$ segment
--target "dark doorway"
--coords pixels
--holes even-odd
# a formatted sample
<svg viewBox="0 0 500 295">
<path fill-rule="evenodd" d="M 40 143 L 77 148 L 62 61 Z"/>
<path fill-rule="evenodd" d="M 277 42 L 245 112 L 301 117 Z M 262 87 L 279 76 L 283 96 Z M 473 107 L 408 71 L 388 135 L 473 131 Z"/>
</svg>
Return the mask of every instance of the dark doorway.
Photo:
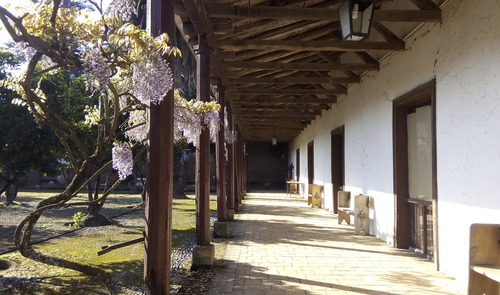
<svg viewBox="0 0 500 295">
<path fill-rule="evenodd" d="M 298 147 L 296 150 L 296 180 L 299 181 L 300 181 L 300 151 Z"/>
<path fill-rule="evenodd" d="M 314 178 L 314 145 L 312 140 L 308 145 L 308 182 L 309 184 L 313 184 Z"/>
<path fill-rule="evenodd" d="M 426 255 L 436 257 L 437 242 L 436 238 L 437 202 L 436 161 L 435 94 L 435 79 L 394 100 L 393 106 L 394 150 L 394 190 L 396 195 L 395 230 L 396 236 L 395 243 L 398 248 L 413 248 Z"/>
<path fill-rule="evenodd" d="M 334 214 L 338 214 L 338 191 L 344 189 L 345 181 L 344 173 L 345 169 L 344 154 L 344 126 L 343 126 L 336 129 L 331 132 L 331 172 L 333 192 L 333 210 Z"/>
</svg>

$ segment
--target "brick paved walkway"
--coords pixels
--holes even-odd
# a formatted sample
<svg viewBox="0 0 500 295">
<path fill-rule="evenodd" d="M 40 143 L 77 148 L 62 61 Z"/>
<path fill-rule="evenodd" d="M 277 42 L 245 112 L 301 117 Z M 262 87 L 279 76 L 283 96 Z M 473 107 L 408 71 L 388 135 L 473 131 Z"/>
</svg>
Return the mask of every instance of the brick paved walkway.
<svg viewBox="0 0 500 295">
<path fill-rule="evenodd" d="M 456 281 L 439 272 L 433 270 L 433 263 L 419 257 L 407 250 L 396 249 L 372 236 L 354 235 L 354 226 L 338 225 L 336 216 L 328 213 L 322 209 L 309 208 L 306 201 L 298 197 L 288 198 L 286 194 L 270 193 L 248 193 L 239 213 L 235 215 L 236 222 L 230 224 L 235 236 L 230 240 L 224 260 L 224 266 L 217 274 L 209 294 L 261 295 L 324 294 L 420 294 L 466 294 L 465 289 L 459 286 Z"/>
</svg>

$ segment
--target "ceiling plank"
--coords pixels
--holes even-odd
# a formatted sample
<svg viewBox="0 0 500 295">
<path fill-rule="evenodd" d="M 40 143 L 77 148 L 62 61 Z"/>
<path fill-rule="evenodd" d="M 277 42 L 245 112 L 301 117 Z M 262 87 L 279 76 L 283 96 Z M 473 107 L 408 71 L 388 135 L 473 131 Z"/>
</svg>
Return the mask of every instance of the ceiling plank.
<svg viewBox="0 0 500 295">
<path fill-rule="evenodd" d="M 337 58 L 335 58 L 324 52 L 318 52 L 318 55 L 325 60 L 330 63 L 335 64 L 340 62 L 340 60 L 337 56 Z M 360 78 L 360 76 L 350 70 L 343 71 L 343 73 L 347 76 L 351 78 Z"/>
<path fill-rule="evenodd" d="M 336 103 L 336 98 L 311 98 L 306 96 L 298 97 L 265 97 L 259 96 L 261 97 L 255 97 L 251 99 L 245 98 L 241 98 L 235 101 L 235 103 L 244 104 L 252 104 L 256 103 L 271 104 L 290 103 L 297 104 L 329 104 Z"/>
<path fill-rule="evenodd" d="M 307 51 L 314 51 L 318 52 L 323 51 L 363 51 L 370 50 L 393 51 L 405 51 L 405 42 L 372 42 L 368 41 L 362 42 L 346 42 L 334 40 L 330 41 L 307 41 L 285 40 L 219 40 L 218 45 L 225 50 L 242 49 L 276 50 Z"/>
<path fill-rule="evenodd" d="M 369 54 L 363 51 L 359 52 L 355 52 L 358 57 L 366 63 L 369 64 L 378 64 L 378 61 Z M 353 70 L 355 69 L 351 69 L 349 70 Z"/>
<path fill-rule="evenodd" d="M 305 116 L 309 116 L 313 115 L 316 116 L 321 114 L 321 110 L 310 111 L 294 110 L 274 110 L 260 111 L 256 111 L 242 110 L 240 109 L 235 111 L 236 114 L 245 115 L 271 115 L 269 116 L 276 115 L 295 115 L 299 116 L 303 115 Z"/>
<path fill-rule="evenodd" d="M 347 91 L 343 90 L 335 89 L 255 89 L 241 88 L 237 88 L 233 90 L 232 89 L 232 93 L 242 95 L 294 95 L 292 96 L 300 95 L 312 95 L 321 94 L 328 95 L 347 94 Z"/>
<path fill-rule="evenodd" d="M 439 6 L 430 0 L 411 0 L 419 9 L 424 10 L 438 10 L 440 9 Z"/>
<path fill-rule="evenodd" d="M 234 62 L 228 61 L 223 64 L 227 68 L 252 69 L 282 70 L 289 70 L 312 71 L 332 71 L 336 70 L 341 71 L 347 70 L 358 71 L 375 70 L 379 70 L 379 66 L 378 62 L 368 64 L 366 63 L 348 63 L 343 64 L 339 63 L 335 64 L 325 63 L 293 63 L 271 62 Z"/>
<path fill-rule="evenodd" d="M 372 24 L 372 28 L 376 30 L 387 42 L 402 42 L 402 40 L 385 26 L 379 22 L 373 22 Z"/>
<path fill-rule="evenodd" d="M 206 5 L 205 7 L 207 12 L 210 17 L 219 18 L 245 18 L 268 19 L 285 19 L 289 20 L 293 19 L 302 20 L 324 20 L 339 21 L 338 9 L 324 8 L 312 8 L 290 7 L 260 6 L 217 5 Z M 387 21 L 410 22 L 437 22 L 441 20 L 441 10 L 375 10 L 373 14 L 373 21 Z"/>
<path fill-rule="evenodd" d="M 296 78 L 228 78 L 228 83 L 231 84 L 321 84 L 350 83 L 359 83 L 361 79 L 359 77 L 355 78 L 344 77 L 336 78 L 331 77 L 329 78 L 314 78 L 298 77 Z"/>
</svg>

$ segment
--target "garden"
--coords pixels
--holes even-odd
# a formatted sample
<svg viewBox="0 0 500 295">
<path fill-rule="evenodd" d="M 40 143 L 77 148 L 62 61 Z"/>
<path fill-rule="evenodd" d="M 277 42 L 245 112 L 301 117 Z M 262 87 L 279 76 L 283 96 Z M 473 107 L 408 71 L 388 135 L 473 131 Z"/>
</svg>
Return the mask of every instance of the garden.
<svg viewBox="0 0 500 295">
<path fill-rule="evenodd" d="M 76 224 L 84 219 L 87 212 L 87 206 L 74 207 L 46 212 L 37 224 L 33 232 L 33 247 L 38 251 L 102 269 L 110 273 L 118 294 L 144 294 L 143 268 L 144 246 L 143 242 L 116 249 L 102 255 L 96 254 L 105 246 L 114 245 L 142 237 L 144 228 L 144 209 L 140 204 L 142 199 L 140 193 L 116 192 L 109 196 L 101 212 L 112 221 L 114 225 L 78 228 Z M 94 277 L 70 269 L 44 264 L 24 257 L 15 250 L 14 241 L 14 232 L 19 222 L 27 214 L 43 199 L 54 194 L 54 191 L 33 189 L 19 192 L 15 205 L 6 206 L 0 202 L 0 294 L 108 294 L 105 285 Z M 202 270 L 190 272 L 192 247 L 195 243 L 195 204 L 194 195 L 187 195 L 186 199 L 174 199 L 172 214 L 172 243 L 171 294 L 201 294 L 207 291 L 215 270 Z M 220 264 L 227 240 L 223 239 L 212 239 L 215 246 L 215 267 Z M 215 217 L 216 203 L 216 196 L 212 195 L 210 199 L 211 216 Z M 85 199 L 86 195 L 81 194 L 77 198 Z"/>
</svg>

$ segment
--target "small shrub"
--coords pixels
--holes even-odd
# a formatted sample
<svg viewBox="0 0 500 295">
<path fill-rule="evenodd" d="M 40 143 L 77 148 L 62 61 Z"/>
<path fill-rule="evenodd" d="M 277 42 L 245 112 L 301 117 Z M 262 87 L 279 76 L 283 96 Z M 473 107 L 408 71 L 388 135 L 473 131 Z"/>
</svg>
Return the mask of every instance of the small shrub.
<svg viewBox="0 0 500 295">
<path fill-rule="evenodd" d="M 74 222 L 72 226 L 75 227 L 82 227 L 84 223 L 86 216 L 85 214 L 81 212 L 78 212 L 73 215 L 73 220 Z"/>
</svg>

